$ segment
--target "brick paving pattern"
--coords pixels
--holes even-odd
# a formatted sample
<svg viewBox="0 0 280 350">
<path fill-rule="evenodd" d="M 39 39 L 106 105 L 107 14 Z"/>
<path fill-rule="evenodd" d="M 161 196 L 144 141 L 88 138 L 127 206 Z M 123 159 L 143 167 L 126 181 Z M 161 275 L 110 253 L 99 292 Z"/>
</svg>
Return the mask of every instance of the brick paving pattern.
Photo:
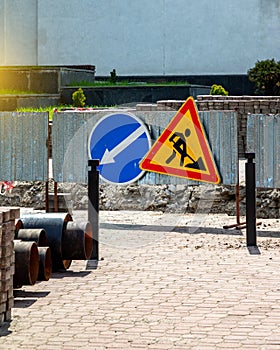
<svg viewBox="0 0 280 350">
<path fill-rule="evenodd" d="M 12 322 L 4 324 L 0 329 L 0 349 L 72 350 L 81 349 L 193 349 L 197 350 L 228 349 L 280 349 L 280 259 L 278 237 L 280 233 L 267 231 L 267 237 L 258 238 L 259 248 L 249 252 L 245 244 L 245 232 L 233 231 L 227 232 L 215 227 L 210 215 L 208 223 L 194 233 L 190 233 L 188 226 L 172 224 L 172 214 L 162 227 L 153 224 L 153 218 L 145 214 L 148 225 L 138 229 L 155 237 L 157 232 L 160 236 L 148 244 L 132 248 L 126 248 L 102 243 L 100 249 L 101 259 L 97 267 L 94 261 L 74 261 L 67 272 L 53 274 L 49 282 L 40 282 L 33 286 L 26 286 L 16 291 Z M 128 230 L 127 234 L 133 235 L 133 230 Z"/>
</svg>

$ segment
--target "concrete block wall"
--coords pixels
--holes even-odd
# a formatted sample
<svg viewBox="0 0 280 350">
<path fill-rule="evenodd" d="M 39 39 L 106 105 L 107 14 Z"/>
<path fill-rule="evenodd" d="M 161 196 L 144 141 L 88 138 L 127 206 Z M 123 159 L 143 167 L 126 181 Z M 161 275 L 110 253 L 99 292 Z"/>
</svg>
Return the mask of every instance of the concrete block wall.
<svg viewBox="0 0 280 350">
<path fill-rule="evenodd" d="M 200 111 L 215 110 L 233 110 L 237 112 L 238 118 L 238 137 L 239 157 L 244 159 L 246 150 L 246 139 L 247 117 L 248 114 L 276 114 L 280 113 L 280 96 L 228 96 L 206 95 L 202 95 L 197 97 L 197 106 Z"/>
<path fill-rule="evenodd" d="M 26 107 L 36 108 L 52 106 L 56 106 L 60 104 L 60 94 L 31 94 L 23 95 L 19 95 L 0 95 L 0 111 L 15 111 L 20 108 L 28 108 Z"/>
<path fill-rule="evenodd" d="M 15 262 L 14 245 L 15 220 L 19 217 L 20 212 L 18 208 L 0 207 L 0 327 L 3 322 L 10 321 L 12 316 L 12 308 L 14 304 L 13 289 L 13 278 L 15 266 Z"/>
<path fill-rule="evenodd" d="M 24 91 L 28 91 L 42 93 L 55 94 L 59 92 L 61 75 L 60 68 L 54 68 L 20 67 L 1 67 L 0 72 L 1 89 L 10 89 Z"/>
<path fill-rule="evenodd" d="M 198 111 L 219 110 L 235 110 L 238 116 L 238 136 L 239 158 L 244 158 L 246 149 L 246 138 L 247 116 L 249 114 L 280 114 L 280 96 L 229 96 L 207 95 L 198 95 L 196 100 Z M 149 111 L 155 110 L 159 111 L 174 110 L 178 110 L 185 101 L 179 100 L 167 100 L 165 101 L 158 101 L 157 104 L 137 104 L 136 109 L 140 111 Z"/>
<path fill-rule="evenodd" d="M 157 101 L 157 103 L 140 103 L 136 105 L 136 110 L 139 111 L 177 111 L 185 101 L 186 100 L 159 100 L 161 101 Z"/>
<path fill-rule="evenodd" d="M 95 66 L 77 66 L 59 67 L 53 66 L 45 67 L 29 66 L 23 67 L 20 66 L 16 67 L 0 67 L 0 89 L 6 89 L 17 90 L 29 92 L 51 94 L 57 94 L 60 92 L 61 86 L 66 86 L 73 82 L 88 81 L 93 82 L 95 79 Z"/>
</svg>

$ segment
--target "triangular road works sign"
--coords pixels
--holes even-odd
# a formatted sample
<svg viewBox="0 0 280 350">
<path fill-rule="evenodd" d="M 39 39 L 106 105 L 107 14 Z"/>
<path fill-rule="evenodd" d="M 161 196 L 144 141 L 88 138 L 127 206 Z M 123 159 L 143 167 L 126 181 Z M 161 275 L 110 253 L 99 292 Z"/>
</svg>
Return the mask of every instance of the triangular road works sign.
<svg viewBox="0 0 280 350">
<path fill-rule="evenodd" d="M 198 181 L 216 184 L 220 183 L 220 177 L 205 134 L 203 127 L 199 118 L 198 112 L 193 98 L 189 97 L 179 110 L 149 151 L 145 157 L 140 163 L 140 169 L 158 173 L 176 176 Z"/>
</svg>

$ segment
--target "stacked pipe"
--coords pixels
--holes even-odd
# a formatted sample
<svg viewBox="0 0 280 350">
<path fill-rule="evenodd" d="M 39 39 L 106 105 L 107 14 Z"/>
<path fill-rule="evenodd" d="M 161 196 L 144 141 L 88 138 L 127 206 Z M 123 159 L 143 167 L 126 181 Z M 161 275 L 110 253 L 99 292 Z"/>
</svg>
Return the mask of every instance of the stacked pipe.
<svg viewBox="0 0 280 350">
<path fill-rule="evenodd" d="M 36 243 L 31 241 L 32 242 L 26 242 L 18 240 L 14 240 L 15 260 L 15 266 L 14 283 L 13 281 L 14 288 L 19 288 L 25 285 L 34 285 L 37 280 L 38 276 L 39 268 L 39 258 L 38 247 Z"/>
<path fill-rule="evenodd" d="M 37 281 L 48 281 L 51 275 L 52 267 L 51 251 L 47 244 L 47 239 L 45 230 L 41 229 L 23 229 L 19 228 L 21 225 L 20 219 L 17 223 L 15 246 L 16 266 L 14 280 L 14 287 L 20 287 L 23 285 L 33 285 Z"/>
<path fill-rule="evenodd" d="M 93 246 L 93 237 L 91 224 L 88 222 L 79 222 L 73 221 L 71 215 L 67 213 L 41 213 L 23 216 L 17 223 L 17 238 L 20 239 L 31 240 L 31 236 L 36 237 L 36 239 L 44 242 L 42 245 L 50 249 L 52 264 L 52 270 L 55 271 L 65 270 L 70 267 L 72 260 L 86 260 L 90 258 Z M 43 249 L 41 250 L 42 257 L 44 255 Z M 47 253 L 45 248 L 45 259 Z M 41 237 L 45 235 L 45 239 Z M 35 234 L 35 229 L 38 232 Z"/>
</svg>

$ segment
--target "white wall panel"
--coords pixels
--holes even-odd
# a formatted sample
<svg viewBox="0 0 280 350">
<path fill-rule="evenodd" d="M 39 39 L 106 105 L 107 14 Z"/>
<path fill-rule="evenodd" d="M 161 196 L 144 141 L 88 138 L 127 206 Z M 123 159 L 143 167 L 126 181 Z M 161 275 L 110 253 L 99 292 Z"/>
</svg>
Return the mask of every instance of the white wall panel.
<svg viewBox="0 0 280 350">
<path fill-rule="evenodd" d="M 0 48 L 7 47 L 0 52 L 0 64 L 35 64 L 44 65 L 89 64 L 96 65 L 98 75 L 108 75 L 114 67 L 119 75 L 222 74 L 243 74 L 259 60 L 270 58 L 280 59 L 280 0 L 274 0 L 152 0 L 58 0 L 0 0 L 0 10 L 4 8 L 5 20 L 2 20 L 0 11 Z"/>
<path fill-rule="evenodd" d="M 37 65 L 37 0 L 0 0 L 0 16 L 1 20 L 0 27 L 0 48 L 2 43 L 2 49 L 0 53 L 0 64 L 5 65 Z"/>
</svg>

